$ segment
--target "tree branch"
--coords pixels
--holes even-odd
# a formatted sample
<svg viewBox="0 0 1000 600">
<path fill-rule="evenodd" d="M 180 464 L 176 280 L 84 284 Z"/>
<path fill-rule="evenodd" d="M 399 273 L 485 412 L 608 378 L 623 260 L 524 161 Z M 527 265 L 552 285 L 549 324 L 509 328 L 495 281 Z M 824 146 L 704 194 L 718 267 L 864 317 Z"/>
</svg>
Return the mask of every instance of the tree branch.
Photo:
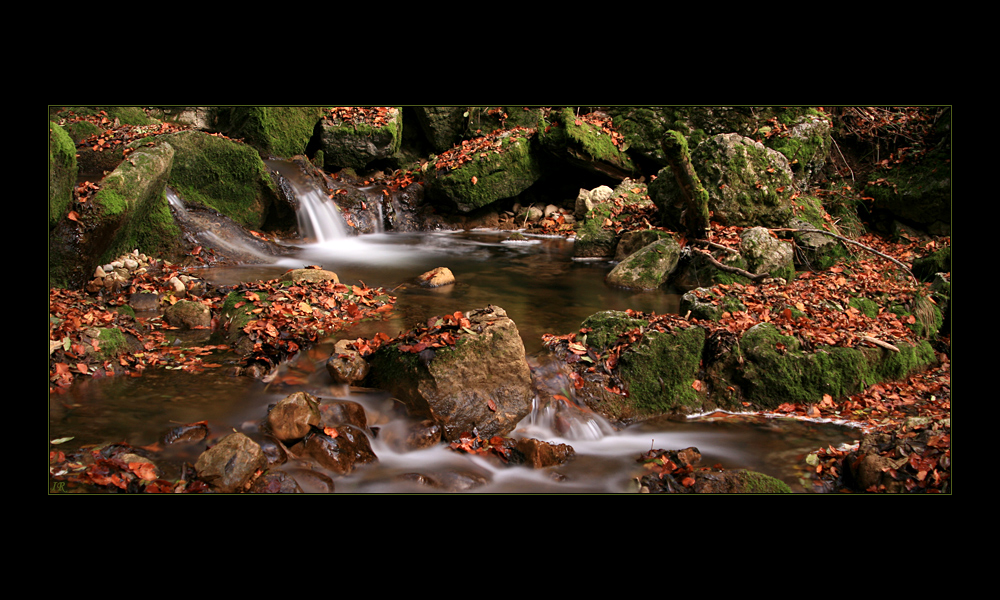
<svg viewBox="0 0 1000 600">
<path fill-rule="evenodd" d="M 818 233 L 830 236 L 838 239 L 844 242 L 856 245 L 885 259 L 890 261 L 898 266 L 915 281 L 917 281 L 908 267 L 903 263 L 894 258 L 865 245 L 845 237 L 820 229 L 775 228 L 769 231 L 784 231 L 797 232 Z"/>
</svg>

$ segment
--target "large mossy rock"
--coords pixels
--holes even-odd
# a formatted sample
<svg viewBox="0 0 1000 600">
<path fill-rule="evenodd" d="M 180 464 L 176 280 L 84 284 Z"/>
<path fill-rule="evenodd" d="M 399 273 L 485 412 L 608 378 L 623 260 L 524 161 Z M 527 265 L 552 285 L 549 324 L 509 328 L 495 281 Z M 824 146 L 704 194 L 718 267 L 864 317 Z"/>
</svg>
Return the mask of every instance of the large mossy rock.
<svg viewBox="0 0 1000 600">
<path fill-rule="evenodd" d="M 636 172 L 637 168 L 627 153 L 616 146 L 608 132 L 584 119 L 576 117 L 572 108 L 565 107 L 551 117 L 556 123 L 540 131 L 539 136 L 541 146 L 557 157 L 579 167 L 618 179 L 622 179 Z"/>
<path fill-rule="evenodd" d="M 225 107 L 217 109 L 218 126 L 231 137 L 240 138 L 260 151 L 264 155 L 287 158 L 305 153 L 316 127 L 322 116 L 322 109 L 318 107 L 288 107 L 266 106 L 264 107 Z"/>
<path fill-rule="evenodd" d="M 76 183 L 77 171 L 76 151 L 73 141 L 64 129 L 55 123 L 49 122 L 48 168 L 49 172 L 48 216 L 50 231 L 67 214 L 73 200 L 73 190 Z"/>
<path fill-rule="evenodd" d="M 791 198 L 795 192 L 793 174 L 784 155 L 746 137 L 735 134 L 720 134 L 707 139 L 691 150 L 690 160 L 702 185 L 709 195 L 708 205 L 713 220 L 723 225 L 784 227 L 793 214 Z M 670 229 L 685 230 L 681 212 L 688 206 L 671 170 L 666 167 L 649 186 L 649 194 L 659 209 L 663 224 Z"/>
<path fill-rule="evenodd" d="M 286 208 L 279 200 L 277 189 L 259 154 L 252 146 L 197 131 L 185 131 L 160 137 L 176 149 L 169 182 L 186 203 L 204 206 L 218 211 L 244 227 L 259 231 L 269 221 L 285 217 Z"/>
<path fill-rule="evenodd" d="M 164 188 L 171 173 L 172 160 L 176 153 L 170 144 L 161 142 L 152 147 L 142 147 L 135 151 L 101 182 L 101 189 L 90 201 L 76 222 L 62 218 L 50 234 L 49 243 L 50 267 L 50 283 L 62 285 L 80 285 L 94 274 L 95 268 L 122 254 L 138 249 L 145 253 L 168 257 L 173 257 L 179 247 L 180 230 L 175 225 L 164 195 Z"/>
<path fill-rule="evenodd" d="M 700 327 L 677 328 L 671 331 L 643 331 L 648 324 L 646 320 L 632 317 L 622 311 L 602 311 L 586 319 L 581 325 L 581 331 L 585 331 L 586 338 L 577 337 L 603 357 L 609 349 L 624 341 L 628 345 L 620 353 L 615 371 L 623 393 L 616 393 L 608 389 L 612 381 L 600 375 L 584 375 L 582 388 L 578 393 L 592 409 L 618 423 L 630 423 L 668 414 L 684 414 L 700 409 L 701 401 L 693 386 L 697 376 L 705 342 L 705 330 Z"/>
<path fill-rule="evenodd" d="M 538 181 L 542 174 L 540 163 L 536 155 L 531 133 L 522 129 L 507 131 L 492 137 L 488 142 L 474 140 L 469 144 L 479 148 L 488 147 L 488 150 L 473 152 L 470 160 L 457 165 L 455 160 L 451 160 L 443 169 L 433 168 L 428 173 L 428 198 L 452 206 L 461 212 L 467 213 L 503 199 L 516 197 Z M 451 152 L 456 154 L 464 151 L 457 147 Z"/>
<path fill-rule="evenodd" d="M 360 170 L 375 161 L 391 157 L 400 149 L 403 127 L 403 117 L 401 107 L 387 107 L 385 123 L 378 125 L 335 118 L 323 118 L 321 140 L 326 168 L 339 168 L 343 167 Z"/>
<path fill-rule="evenodd" d="M 652 242 L 633 253 L 616 265 L 606 277 L 606 283 L 613 286 L 632 289 L 649 290 L 654 290 L 665 284 L 678 264 L 681 251 L 680 245 L 672 237 L 665 237 Z"/>
<path fill-rule="evenodd" d="M 371 370 L 366 381 L 368 385 L 389 391 L 406 405 L 411 415 L 422 418 L 430 418 L 442 426 L 444 439 L 451 441 L 459 439 L 462 434 L 475 432 L 484 439 L 509 434 L 522 419 L 530 413 L 534 393 L 523 344 L 515 324 L 501 307 L 489 307 L 464 313 L 470 324 L 452 347 L 427 348 L 418 353 L 399 348 L 400 344 L 385 344 L 369 357 Z"/>
<path fill-rule="evenodd" d="M 936 357 L 928 341 L 923 341 L 916 345 L 898 344 L 899 353 L 880 348 L 850 348 L 819 346 L 812 351 L 804 351 L 795 337 L 782 335 L 772 324 L 762 323 L 751 328 L 741 338 L 739 344 L 744 360 L 739 377 L 746 399 L 763 408 L 774 408 L 785 402 L 817 402 L 826 394 L 836 398 L 858 393 L 869 385 L 890 380 L 901 380 L 935 362 Z"/>
</svg>

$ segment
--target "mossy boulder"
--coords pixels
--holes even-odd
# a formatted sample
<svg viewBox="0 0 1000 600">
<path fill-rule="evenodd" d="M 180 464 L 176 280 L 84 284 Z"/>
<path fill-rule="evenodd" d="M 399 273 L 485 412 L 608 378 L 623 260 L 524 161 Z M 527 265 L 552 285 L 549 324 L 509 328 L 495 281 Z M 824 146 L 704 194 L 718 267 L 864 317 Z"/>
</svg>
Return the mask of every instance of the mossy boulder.
<svg viewBox="0 0 1000 600">
<path fill-rule="evenodd" d="M 468 161 L 456 167 L 447 167 L 441 170 L 431 169 L 428 173 L 428 198 L 448 205 L 465 214 L 503 199 L 513 198 L 525 191 L 541 177 L 541 167 L 530 134 L 525 134 L 524 130 L 501 133 L 491 144 L 491 150 L 477 153 Z"/>
<path fill-rule="evenodd" d="M 796 254 L 796 265 L 806 269 L 821 270 L 828 268 L 849 255 L 841 241 L 832 236 L 816 232 L 796 231 L 792 235 L 800 252 Z M 827 230 L 836 235 L 843 235 L 833 223 L 833 219 L 827 214 L 820 200 L 812 196 L 802 196 L 794 201 L 796 215 L 789 220 L 787 227 L 795 229 Z"/>
<path fill-rule="evenodd" d="M 322 124 L 321 143 L 324 154 L 324 161 L 327 168 L 339 168 L 344 167 L 359 170 L 364 168 L 374 161 L 391 157 L 400 149 L 403 127 L 403 117 L 401 107 L 388 107 L 385 124 L 381 125 L 335 119 L 323 119 Z"/>
<path fill-rule="evenodd" d="M 600 127 L 576 117 L 572 108 L 565 107 L 549 117 L 557 122 L 538 133 L 542 147 L 563 160 L 580 167 L 619 179 L 626 177 L 636 172 L 637 168 L 627 153 L 623 152 L 613 141 L 611 135 Z"/>
<path fill-rule="evenodd" d="M 671 237 L 664 237 L 649 244 L 631 254 L 615 266 L 605 279 L 606 283 L 613 286 L 633 289 L 648 290 L 654 290 L 665 284 L 678 264 L 681 251 L 680 245 Z"/>
<path fill-rule="evenodd" d="M 627 231 L 622 234 L 617 246 L 614 258 L 617 261 L 621 261 L 646 246 L 661 239 L 670 237 L 671 233 L 660 230 L 652 229 Z"/>
<path fill-rule="evenodd" d="M 762 323 L 751 328 L 742 337 L 739 343 L 745 362 L 740 377 L 745 398 L 761 408 L 775 408 L 783 402 L 811 403 L 820 401 L 825 393 L 837 398 L 861 392 L 865 387 L 884 381 L 904 379 L 937 360 L 930 344 L 925 341 L 916 345 L 898 344 L 899 352 L 878 348 L 851 348 L 818 346 L 812 351 L 804 351 L 795 337 L 782 335 L 772 324 Z"/>
<path fill-rule="evenodd" d="M 690 158 L 699 180 L 708 194 L 708 209 L 713 212 L 712 220 L 724 225 L 784 227 L 793 214 L 791 198 L 795 191 L 792 171 L 785 156 L 752 139 L 735 134 L 720 134 L 708 139 L 691 149 Z M 663 224 L 670 229 L 683 230 L 682 212 L 687 205 L 670 167 L 663 169 L 649 187 L 649 195 L 659 209 Z"/>
<path fill-rule="evenodd" d="M 217 109 L 218 126 L 231 137 L 240 138 L 260 151 L 263 155 L 287 158 L 305 153 L 308 145 L 322 116 L 321 107 L 266 107 L 227 107 Z"/>
<path fill-rule="evenodd" d="M 613 402 L 604 401 L 593 407 L 617 422 L 633 422 L 670 414 L 683 414 L 700 410 L 701 400 L 694 387 L 705 342 L 705 329 L 693 326 L 688 328 L 671 331 L 652 331 L 644 333 L 640 341 L 632 344 L 619 357 L 618 374 L 626 396 L 616 396 Z"/>
<path fill-rule="evenodd" d="M 279 200 L 276 186 L 258 153 L 252 146 L 197 131 L 184 131 L 160 137 L 176 149 L 169 183 L 187 203 L 214 209 L 246 228 L 260 231 L 270 220 L 282 218 L 285 207 Z"/>
<path fill-rule="evenodd" d="M 73 190 L 76 183 L 77 171 L 76 151 L 73 141 L 64 129 L 55 123 L 49 122 L 48 168 L 49 172 L 48 217 L 50 231 L 54 228 L 57 222 L 66 216 L 73 201 Z"/>
<path fill-rule="evenodd" d="M 59 221 L 49 238 L 50 272 L 50 283 L 66 285 L 80 285 L 92 276 L 97 266 L 108 262 L 119 255 L 138 249 L 146 253 L 172 258 L 180 248 L 180 231 L 175 225 L 164 195 L 164 187 L 170 175 L 174 149 L 170 144 L 160 143 L 152 147 L 143 147 L 135 151 L 112 172 L 102 180 L 101 189 L 91 200 L 76 222 L 65 219 Z"/>
<path fill-rule="evenodd" d="M 646 320 L 632 317 L 622 311 L 601 311 L 590 316 L 581 323 L 580 329 L 585 331 L 581 334 L 585 337 L 579 338 L 582 342 L 596 349 L 599 353 L 603 353 L 616 343 L 620 336 L 630 331 L 648 324 Z"/>
</svg>

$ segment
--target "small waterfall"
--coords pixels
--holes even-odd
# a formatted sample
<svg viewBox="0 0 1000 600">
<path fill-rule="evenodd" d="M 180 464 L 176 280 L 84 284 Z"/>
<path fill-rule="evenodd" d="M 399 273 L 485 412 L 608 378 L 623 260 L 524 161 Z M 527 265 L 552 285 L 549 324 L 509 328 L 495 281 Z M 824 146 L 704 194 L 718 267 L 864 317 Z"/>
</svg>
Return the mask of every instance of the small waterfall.
<svg viewBox="0 0 1000 600">
<path fill-rule="evenodd" d="M 299 202 L 299 208 L 297 213 L 300 232 L 304 237 L 314 240 L 318 243 L 323 243 L 347 237 L 346 224 L 335 203 L 326 196 L 322 191 L 291 180 L 292 188 Z"/>
<path fill-rule="evenodd" d="M 268 160 L 264 163 L 273 171 L 279 174 L 290 187 L 298 203 L 297 215 L 299 231 L 304 238 L 317 243 L 324 243 L 348 237 L 347 225 L 337 205 L 320 189 L 302 175 L 297 166 L 292 163 L 276 160 Z"/>
</svg>

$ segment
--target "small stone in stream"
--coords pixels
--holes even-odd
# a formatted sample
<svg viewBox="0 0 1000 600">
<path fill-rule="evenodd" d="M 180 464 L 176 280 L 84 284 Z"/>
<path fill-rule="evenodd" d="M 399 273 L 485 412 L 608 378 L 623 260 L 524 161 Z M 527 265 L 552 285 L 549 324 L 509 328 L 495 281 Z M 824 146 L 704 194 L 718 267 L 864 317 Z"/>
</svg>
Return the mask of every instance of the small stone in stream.
<svg viewBox="0 0 1000 600">
<path fill-rule="evenodd" d="M 336 383 L 353 384 L 362 380 L 368 375 L 369 365 L 352 346 L 350 340 L 339 340 L 335 346 L 333 353 L 326 363 L 327 371 Z"/>
<path fill-rule="evenodd" d="M 522 438 L 517 441 L 516 449 L 524 455 L 524 462 L 537 469 L 562 464 L 576 456 L 573 447 L 566 444 L 554 444 L 531 438 Z"/>
<path fill-rule="evenodd" d="M 227 436 L 199 456 L 195 466 L 198 477 L 220 491 L 227 493 L 242 491 L 255 475 L 257 471 L 266 468 L 267 461 L 260 447 L 247 436 L 240 433 L 234 433 Z"/>
<path fill-rule="evenodd" d="M 446 267 L 438 267 L 419 276 L 418 280 L 420 284 L 426 287 L 438 287 L 455 283 L 455 278 L 452 272 Z"/>
<path fill-rule="evenodd" d="M 302 493 L 303 491 L 295 479 L 286 473 L 279 471 L 269 471 L 254 481 L 249 490 L 252 493 Z"/>
<path fill-rule="evenodd" d="M 334 427 L 345 424 L 354 426 L 363 430 L 368 428 L 367 419 L 364 406 L 357 402 L 351 401 L 332 401 L 320 404 L 321 418 L 321 425 L 324 427 Z"/>
<path fill-rule="evenodd" d="M 166 445 L 185 442 L 199 442 L 207 438 L 208 430 L 207 424 L 203 422 L 196 423 L 178 426 L 170 430 L 163 438 L 163 443 Z"/>
<path fill-rule="evenodd" d="M 363 431 L 350 425 L 343 425 L 323 433 L 317 431 L 292 448 L 292 452 L 301 455 L 307 455 L 322 466 L 340 475 L 346 475 L 353 471 L 357 466 L 378 460 L 371 447 L 369 440 Z"/>
<path fill-rule="evenodd" d="M 267 425 L 276 438 L 284 442 L 300 439 L 306 436 L 313 426 L 320 426 L 321 416 L 318 404 L 314 397 L 304 392 L 296 392 L 278 402 L 271 410 L 267 417 Z"/>
<path fill-rule="evenodd" d="M 332 281 L 336 284 L 339 283 L 339 278 L 336 273 L 327 270 L 319 269 L 293 269 L 283 274 L 280 279 L 282 281 L 289 281 L 296 282 L 307 281 L 311 282 L 322 281 Z"/>
<path fill-rule="evenodd" d="M 185 300 L 181 300 L 170 306 L 164 312 L 164 318 L 170 326 L 179 327 L 185 329 L 206 329 L 210 327 L 211 321 L 211 311 L 209 307 L 199 302 Z"/>
</svg>

